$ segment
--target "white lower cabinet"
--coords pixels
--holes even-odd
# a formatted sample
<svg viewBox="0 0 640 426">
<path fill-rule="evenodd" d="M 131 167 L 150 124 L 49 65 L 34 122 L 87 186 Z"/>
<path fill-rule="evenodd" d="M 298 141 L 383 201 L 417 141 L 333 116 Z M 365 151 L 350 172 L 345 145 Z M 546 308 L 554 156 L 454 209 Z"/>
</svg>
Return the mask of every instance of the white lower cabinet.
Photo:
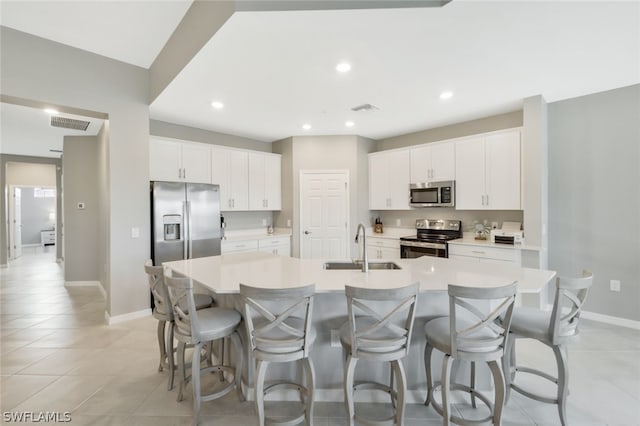
<svg viewBox="0 0 640 426">
<path fill-rule="evenodd" d="M 521 266 L 521 250 L 508 247 L 503 248 L 499 247 L 485 247 L 478 245 L 449 244 L 448 251 L 450 259 L 468 260 L 486 263 L 490 263 L 501 264 L 510 263 L 517 266 Z"/>
<path fill-rule="evenodd" d="M 368 237 L 367 240 L 367 253 L 369 260 L 385 260 L 400 259 L 400 243 L 399 239 Z"/>
<path fill-rule="evenodd" d="M 290 256 L 291 249 L 290 238 L 289 236 L 281 237 L 272 237 L 256 239 L 236 240 L 231 241 L 223 240 L 221 246 L 221 254 L 258 252 L 266 252 L 286 256 Z"/>
<path fill-rule="evenodd" d="M 256 252 L 258 249 L 258 240 L 252 239 L 253 240 L 231 241 L 222 241 L 221 248 L 221 253 L 224 254 L 234 253 L 249 252 Z"/>
<path fill-rule="evenodd" d="M 258 250 L 262 252 L 266 252 L 283 256 L 290 256 L 291 249 L 289 237 L 274 237 L 276 238 L 264 239 L 258 241 Z"/>
</svg>

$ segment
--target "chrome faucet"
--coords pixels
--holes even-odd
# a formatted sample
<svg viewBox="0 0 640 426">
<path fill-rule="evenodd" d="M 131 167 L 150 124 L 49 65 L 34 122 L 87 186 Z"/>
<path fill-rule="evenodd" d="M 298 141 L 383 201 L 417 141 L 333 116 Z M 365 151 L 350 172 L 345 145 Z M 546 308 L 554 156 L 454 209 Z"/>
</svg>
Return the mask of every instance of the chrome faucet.
<svg viewBox="0 0 640 426">
<path fill-rule="evenodd" d="M 355 238 L 355 242 L 358 243 L 359 241 L 360 230 L 362 229 L 362 260 L 363 264 L 362 268 L 362 272 L 368 272 L 369 269 L 366 242 L 366 231 L 364 226 L 361 222 L 357 228 L 357 230 Z"/>
</svg>

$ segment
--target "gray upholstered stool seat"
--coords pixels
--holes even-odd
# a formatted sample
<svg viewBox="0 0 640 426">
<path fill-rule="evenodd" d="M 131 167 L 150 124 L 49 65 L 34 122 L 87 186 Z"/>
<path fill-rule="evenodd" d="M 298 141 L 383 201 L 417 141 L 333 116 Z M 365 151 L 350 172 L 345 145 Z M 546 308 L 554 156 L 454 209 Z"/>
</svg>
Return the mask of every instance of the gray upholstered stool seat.
<svg viewBox="0 0 640 426">
<path fill-rule="evenodd" d="M 362 424 L 377 425 L 388 422 L 398 425 L 404 425 L 404 418 L 406 390 L 406 376 L 402 362 L 409 350 L 419 287 L 417 282 L 407 286 L 385 289 L 376 289 L 345 286 L 349 321 L 340 328 L 340 338 L 343 350 L 347 354 L 344 375 L 345 404 L 347 411 L 347 421 L 349 425 Z M 355 408 L 355 393 L 361 390 L 377 390 L 389 394 L 394 410 L 393 416 L 386 419 L 370 419 L 357 414 Z M 391 379 L 389 385 L 370 380 L 355 382 L 355 372 L 357 363 L 360 359 L 370 361 L 389 362 L 391 367 Z"/>
<path fill-rule="evenodd" d="M 500 362 L 503 356 L 515 301 L 516 283 L 495 287 L 472 287 L 453 285 L 448 285 L 449 303 L 449 316 L 432 319 L 424 327 L 426 339 L 424 360 L 427 379 L 427 394 L 425 405 L 432 404 L 435 410 L 443 416 L 443 424 L 457 423 L 462 425 L 479 424 L 488 424 L 500 425 L 505 396 L 505 381 L 500 366 Z M 452 390 L 459 390 L 470 394 L 473 408 L 475 408 L 475 398 L 480 399 L 489 409 L 490 415 L 483 419 L 477 420 L 465 419 L 451 414 L 450 402 Z M 494 382 L 494 396 L 493 401 L 475 389 L 475 365 L 478 361 L 487 363 Z M 451 382 L 451 367 L 454 360 L 471 361 L 471 386 Z M 431 360 L 434 349 L 444 353 L 442 372 L 440 382 L 433 383 L 432 377 Z M 442 400 L 439 404 L 434 398 L 434 392 L 438 387 L 442 387 Z M 502 315 L 504 319 L 500 325 L 495 321 Z"/>
<path fill-rule="evenodd" d="M 160 356 L 160 360 L 158 371 L 163 371 L 164 365 L 168 366 L 169 372 L 168 388 L 170 391 L 173 387 L 175 371 L 174 350 L 174 328 L 175 326 L 173 312 L 169 301 L 169 297 L 163 275 L 163 267 L 153 265 L 150 259 L 145 262 L 144 268 L 148 278 L 150 288 L 154 302 L 153 317 L 158 320 L 157 334 Z M 208 308 L 216 304 L 211 296 L 204 294 L 194 294 L 194 301 L 196 310 Z M 185 302 L 181 302 L 182 309 L 188 309 Z M 166 329 L 168 323 L 170 332 L 166 335 Z"/>
<path fill-rule="evenodd" d="M 256 361 L 256 371 L 254 382 L 255 407 L 259 426 L 267 424 L 294 425 L 304 420 L 309 425 L 313 425 L 313 417 L 315 374 L 312 361 L 309 356 L 311 346 L 316 337 L 316 331 L 311 325 L 311 319 L 315 289 L 315 285 L 283 289 L 273 289 L 256 287 L 240 284 L 240 293 L 244 308 L 244 316 L 252 354 Z M 264 396 L 276 390 L 298 390 L 303 407 L 302 411 L 288 418 L 266 418 Z M 287 378 L 266 384 L 266 375 L 268 367 L 271 363 L 287 363 L 300 361 L 304 377 L 296 381 Z"/>
<path fill-rule="evenodd" d="M 201 403 L 222 397 L 236 387 L 240 400 L 244 400 L 241 389 L 241 371 L 243 360 L 243 350 L 237 330 L 242 320 L 240 313 L 232 309 L 216 307 L 197 310 L 195 306 L 195 300 L 192 280 L 188 278 L 172 278 L 170 269 L 165 269 L 165 281 L 174 318 L 175 326 L 175 337 L 178 341 L 178 365 L 181 371 L 178 401 L 183 400 L 183 392 L 188 382 L 192 381 L 194 407 L 193 412 L 193 424 L 198 425 Z M 201 367 L 201 352 L 204 346 L 211 348 L 214 341 L 229 338 L 233 343 L 236 357 L 235 366 L 225 365 L 222 359 L 218 365 L 210 365 L 211 354 L 209 358 L 209 365 L 205 368 Z M 220 373 L 221 380 L 225 379 L 223 372 L 233 376 L 234 381 L 228 383 L 222 388 L 203 395 L 201 387 L 201 373 L 216 372 Z M 190 378 L 186 373 L 185 352 L 187 345 L 192 345 L 193 349 Z"/>
<path fill-rule="evenodd" d="M 569 372 L 567 346 L 578 334 L 578 328 L 580 313 L 585 302 L 589 289 L 593 282 L 593 274 L 588 271 L 583 271 L 581 278 L 557 278 L 556 283 L 556 292 L 553 308 L 550 312 L 526 307 L 515 308 L 512 318 L 510 332 L 503 360 L 503 367 L 506 383 L 506 398 L 508 402 L 509 394 L 511 389 L 525 396 L 538 401 L 557 405 L 560 421 L 563 426 L 567 424 L 566 411 L 566 400 L 569 392 L 568 383 L 568 376 Z M 557 364 L 557 377 L 533 368 L 516 365 L 515 344 L 518 338 L 530 338 L 539 341 L 552 349 Z M 542 395 L 526 389 L 515 383 L 516 373 L 524 373 L 536 375 L 553 383 L 557 386 L 556 395 L 552 397 Z"/>
</svg>

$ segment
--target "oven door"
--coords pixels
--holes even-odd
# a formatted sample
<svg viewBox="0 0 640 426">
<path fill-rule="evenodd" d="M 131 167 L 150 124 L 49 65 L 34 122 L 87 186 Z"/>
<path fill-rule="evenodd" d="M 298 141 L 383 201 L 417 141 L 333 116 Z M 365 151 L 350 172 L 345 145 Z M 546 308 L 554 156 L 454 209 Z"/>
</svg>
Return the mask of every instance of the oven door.
<svg viewBox="0 0 640 426">
<path fill-rule="evenodd" d="M 409 259 L 422 257 L 423 256 L 440 257 L 444 258 L 448 257 L 447 246 L 446 244 L 436 243 L 421 242 L 401 241 L 400 246 L 401 254 L 401 258 Z"/>
</svg>

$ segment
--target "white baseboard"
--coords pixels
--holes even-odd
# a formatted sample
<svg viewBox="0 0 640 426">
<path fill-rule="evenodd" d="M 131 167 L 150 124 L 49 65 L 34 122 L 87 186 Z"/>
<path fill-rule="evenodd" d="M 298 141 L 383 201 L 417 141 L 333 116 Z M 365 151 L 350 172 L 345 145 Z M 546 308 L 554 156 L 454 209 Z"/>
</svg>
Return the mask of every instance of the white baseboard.
<svg viewBox="0 0 640 426">
<path fill-rule="evenodd" d="M 105 318 L 108 324 L 111 325 L 128 321 L 148 316 L 152 313 L 150 308 L 142 310 L 121 315 L 111 316 L 105 310 Z"/>
<path fill-rule="evenodd" d="M 96 286 L 102 288 L 100 281 L 65 281 L 64 287 L 89 287 Z"/>
<path fill-rule="evenodd" d="M 600 322 L 619 326 L 633 329 L 640 330 L 640 321 L 631 320 L 597 313 L 594 312 L 582 311 L 581 316 L 583 318 Z"/>
</svg>

